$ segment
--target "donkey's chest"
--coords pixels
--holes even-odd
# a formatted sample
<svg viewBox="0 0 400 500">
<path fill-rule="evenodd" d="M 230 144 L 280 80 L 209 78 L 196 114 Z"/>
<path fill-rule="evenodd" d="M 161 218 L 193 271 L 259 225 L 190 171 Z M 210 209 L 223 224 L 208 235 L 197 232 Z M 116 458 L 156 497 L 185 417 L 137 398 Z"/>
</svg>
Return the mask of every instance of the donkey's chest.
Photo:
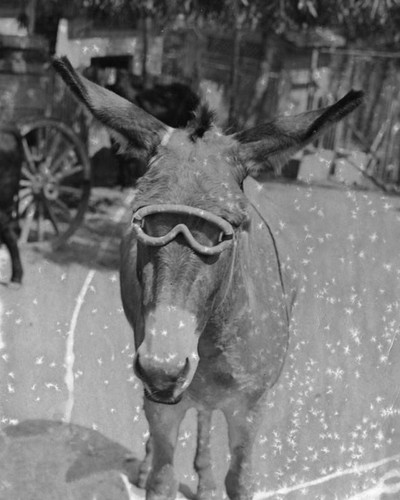
<svg viewBox="0 0 400 500">
<path fill-rule="evenodd" d="M 259 395 L 274 384 L 278 377 L 283 365 L 287 348 L 288 334 L 288 327 L 284 323 L 280 324 L 276 321 L 253 321 L 250 315 L 240 321 L 226 327 L 226 331 L 221 333 L 219 340 L 213 339 L 203 341 L 200 351 L 200 362 L 194 379 L 190 387 L 190 391 L 195 398 L 204 400 L 213 406 L 217 406 L 225 400 L 239 393 Z"/>
<path fill-rule="evenodd" d="M 263 364 L 262 359 L 248 359 L 244 360 L 239 358 L 234 359 L 230 358 L 228 359 L 223 355 L 218 359 L 211 363 L 200 363 L 195 376 L 188 390 L 190 396 L 197 401 L 214 408 L 222 408 L 227 400 L 245 398 L 253 398 L 258 399 L 273 383 L 277 379 L 283 360 L 278 358 L 275 366 L 267 366 Z"/>
</svg>

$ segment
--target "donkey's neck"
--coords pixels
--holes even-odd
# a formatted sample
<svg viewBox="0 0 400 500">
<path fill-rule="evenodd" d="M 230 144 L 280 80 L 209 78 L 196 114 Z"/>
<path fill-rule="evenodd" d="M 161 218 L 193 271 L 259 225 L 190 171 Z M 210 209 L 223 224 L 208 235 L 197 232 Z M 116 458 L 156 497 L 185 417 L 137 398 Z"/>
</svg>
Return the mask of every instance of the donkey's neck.
<svg viewBox="0 0 400 500">
<path fill-rule="evenodd" d="M 233 263 L 230 271 L 231 277 L 227 281 L 226 289 L 222 293 L 223 300 L 217 299 L 209 323 L 215 326 L 218 331 L 231 330 L 231 325 L 241 325 L 242 332 L 256 328 L 262 328 L 263 323 L 271 324 L 271 317 L 274 317 L 279 325 L 289 325 L 290 306 L 286 294 L 284 277 L 282 273 L 279 250 L 273 236 L 262 217 L 254 209 L 250 207 L 251 221 L 248 229 L 241 231 L 238 235 Z M 260 275 L 264 277 L 261 281 Z"/>
</svg>

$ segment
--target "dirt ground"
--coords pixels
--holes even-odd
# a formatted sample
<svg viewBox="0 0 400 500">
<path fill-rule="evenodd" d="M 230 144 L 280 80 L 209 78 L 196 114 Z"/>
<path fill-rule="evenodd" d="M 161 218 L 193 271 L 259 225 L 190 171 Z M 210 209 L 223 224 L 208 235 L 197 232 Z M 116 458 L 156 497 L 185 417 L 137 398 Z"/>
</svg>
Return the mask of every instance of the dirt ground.
<svg viewBox="0 0 400 500">
<path fill-rule="evenodd" d="M 281 379 L 268 396 L 264 421 L 254 450 L 255 500 L 273 499 L 280 500 L 306 499 L 336 500 L 395 499 L 400 497 L 400 390 L 398 384 L 400 372 L 399 316 L 400 268 L 400 199 L 361 189 L 354 190 L 328 183 L 318 186 L 303 182 L 286 183 L 249 180 L 245 188 L 274 231 L 284 267 L 296 270 L 300 283 L 292 320 L 289 350 Z M 122 228 L 129 220 L 129 192 L 99 191 L 92 197 L 92 207 L 84 225 L 65 249 L 56 253 L 45 247 L 26 247 L 22 249 L 26 273 L 24 286 L 17 291 L 0 286 L 0 500 L 94 499 L 111 500 L 144 498 L 143 492 L 130 485 L 128 479 L 135 479 L 148 429 L 141 409 L 142 389 L 132 373 L 133 339 L 121 309 L 118 284 L 118 245 Z M 178 444 L 176 466 L 183 496 L 194 499 L 196 480 L 191 463 L 194 452 L 195 418 L 191 412 L 184 421 Z M 226 430 L 221 415 L 215 414 L 212 447 L 221 498 L 225 498 L 222 485 L 228 462 Z M 8 265 L 3 253 L 2 277 L 7 278 Z"/>
</svg>

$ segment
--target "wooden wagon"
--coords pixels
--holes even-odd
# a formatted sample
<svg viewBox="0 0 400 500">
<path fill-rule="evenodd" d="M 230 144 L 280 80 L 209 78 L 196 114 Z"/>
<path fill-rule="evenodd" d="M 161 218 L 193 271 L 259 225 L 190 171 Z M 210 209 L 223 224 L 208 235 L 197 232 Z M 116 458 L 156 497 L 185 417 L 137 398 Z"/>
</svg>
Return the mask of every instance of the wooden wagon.
<svg viewBox="0 0 400 500">
<path fill-rule="evenodd" d="M 0 129 L 14 130 L 23 153 L 20 184 L 14 216 L 19 222 L 21 242 L 50 241 L 56 245 L 65 242 L 79 226 L 87 209 L 90 191 L 90 165 L 86 145 L 87 136 L 86 115 L 80 104 L 73 97 L 58 78 L 51 67 L 47 41 L 38 37 L 24 37 L 0 35 Z"/>
</svg>

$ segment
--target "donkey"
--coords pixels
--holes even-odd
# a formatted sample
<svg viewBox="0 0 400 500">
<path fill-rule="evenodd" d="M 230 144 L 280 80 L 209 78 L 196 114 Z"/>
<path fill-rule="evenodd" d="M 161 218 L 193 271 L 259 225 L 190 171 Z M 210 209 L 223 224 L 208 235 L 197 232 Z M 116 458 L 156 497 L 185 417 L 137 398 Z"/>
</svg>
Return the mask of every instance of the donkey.
<svg viewBox="0 0 400 500">
<path fill-rule="evenodd" d="M 224 135 L 213 123 L 213 114 L 203 105 L 186 129 L 173 129 L 122 98 L 84 79 L 75 72 L 66 58 L 54 60 L 55 68 L 74 92 L 101 122 L 111 128 L 125 147 L 146 160 L 147 168 L 138 185 L 132 220 L 122 241 L 120 283 L 124 311 L 134 331 L 136 351 L 133 368 L 144 385 L 144 409 L 151 433 L 138 482 L 145 487 L 147 500 L 175 499 L 178 485 L 173 468 L 173 460 L 180 424 L 187 410 L 194 406 L 198 411 L 198 432 L 195 468 L 199 476 L 198 499 L 215 498 L 217 489 L 212 473 L 210 450 L 211 412 L 217 408 L 223 412 L 227 421 L 231 461 L 225 481 L 227 495 L 232 500 L 248 500 L 252 497 L 251 454 L 267 392 L 276 382 L 283 367 L 288 344 L 291 309 L 296 287 L 283 273 L 276 242 L 268 224 L 244 194 L 243 180 L 263 168 L 278 168 L 295 152 L 357 107 L 362 99 L 362 92 L 352 91 L 331 107 L 290 117 L 282 117 L 263 125 L 231 135 Z"/>
<path fill-rule="evenodd" d="M 18 131 L 12 127 L 0 125 L 0 246 L 3 242 L 10 253 L 12 271 L 10 283 L 17 287 L 21 284 L 23 275 L 23 269 L 16 236 L 11 225 L 12 217 L 12 213 L 15 206 L 15 199 L 18 193 L 22 163 L 22 154 Z"/>
</svg>

